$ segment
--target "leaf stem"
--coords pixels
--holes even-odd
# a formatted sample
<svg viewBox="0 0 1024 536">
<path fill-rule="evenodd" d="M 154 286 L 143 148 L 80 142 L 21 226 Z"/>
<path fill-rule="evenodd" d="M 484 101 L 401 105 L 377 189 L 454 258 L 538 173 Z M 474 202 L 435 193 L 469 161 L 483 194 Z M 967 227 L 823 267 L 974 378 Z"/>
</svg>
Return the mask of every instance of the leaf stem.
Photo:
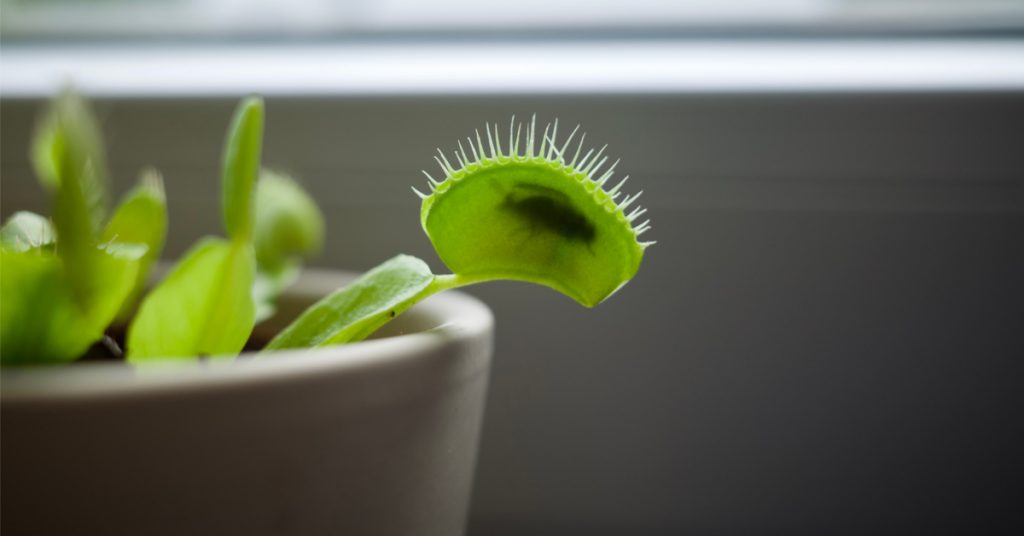
<svg viewBox="0 0 1024 536">
<path fill-rule="evenodd" d="M 501 279 L 491 276 L 484 276 L 478 275 L 474 276 L 470 276 L 455 274 L 444 274 L 440 275 L 436 275 L 431 283 L 421 294 L 423 298 L 430 296 L 438 292 L 462 287 L 474 284 Z"/>
</svg>

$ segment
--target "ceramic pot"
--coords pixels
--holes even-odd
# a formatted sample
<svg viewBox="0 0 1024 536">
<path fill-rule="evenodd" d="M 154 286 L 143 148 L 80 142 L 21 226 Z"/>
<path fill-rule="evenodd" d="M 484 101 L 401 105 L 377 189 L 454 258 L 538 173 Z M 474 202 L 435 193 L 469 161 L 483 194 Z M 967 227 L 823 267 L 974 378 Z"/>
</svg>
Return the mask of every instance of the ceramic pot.
<svg viewBox="0 0 1024 536">
<path fill-rule="evenodd" d="M 352 345 L 242 357 L 229 364 L 192 364 L 137 371 L 122 363 L 82 363 L 59 367 L 4 370 L 2 376 L 2 531 L 5 536 L 59 534 L 147 535 L 222 534 L 454 535 L 464 532 L 484 404 L 492 345 L 493 317 L 485 305 L 462 293 L 448 292 L 432 297 L 389 324 L 379 338 Z M 308 271 L 280 302 L 279 314 L 258 332 L 279 329 L 309 304 L 342 285 L 348 277 L 335 272 Z"/>
</svg>

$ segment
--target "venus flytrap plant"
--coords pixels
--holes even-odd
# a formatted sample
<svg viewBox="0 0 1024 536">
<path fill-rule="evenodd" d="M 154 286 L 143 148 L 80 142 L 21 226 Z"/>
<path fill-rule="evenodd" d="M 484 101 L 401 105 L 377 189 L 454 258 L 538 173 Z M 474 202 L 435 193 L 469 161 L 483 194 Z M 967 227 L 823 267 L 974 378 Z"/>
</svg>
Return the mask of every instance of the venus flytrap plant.
<svg viewBox="0 0 1024 536">
<path fill-rule="evenodd" d="M 145 287 L 151 267 L 158 258 L 163 248 L 167 230 L 167 215 L 165 194 L 162 178 L 157 170 L 149 168 L 142 171 L 137 187 L 127 193 L 103 231 L 102 239 L 106 242 L 118 241 L 132 243 L 145 244 L 148 248 L 139 260 L 139 268 L 130 293 L 124 301 L 115 319 L 116 324 L 125 324 L 130 318 Z"/>
<path fill-rule="evenodd" d="M 167 358 L 192 359 L 202 356 L 233 357 L 244 347 L 255 325 L 273 314 L 275 297 L 297 277 L 302 258 L 318 251 L 323 241 L 323 219 L 314 202 L 292 179 L 284 175 L 260 169 L 263 127 L 263 101 L 257 98 L 249 98 L 240 103 L 228 132 L 223 158 L 222 191 L 222 214 L 228 239 L 207 237 L 201 240 L 145 299 L 128 331 L 128 361 L 135 363 Z"/>
<path fill-rule="evenodd" d="M 145 300 L 132 318 L 152 265 L 162 251 L 167 229 L 167 211 L 162 179 L 155 170 L 144 170 L 137 186 L 126 194 L 108 220 L 106 163 L 100 130 L 84 100 L 67 91 L 53 102 L 36 130 L 30 157 L 41 184 L 53 193 L 53 220 L 28 212 L 14 213 L 0 230 L 0 254 L 2 258 L 2 325 L 0 335 L 0 354 L 4 365 L 59 363 L 82 357 L 111 324 L 123 325 L 131 319 L 127 337 L 128 359 L 136 363 L 166 357 L 189 358 L 205 355 L 230 356 L 238 352 L 251 334 L 253 323 L 272 314 L 275 297 L 295 279 L 303 257 L 316 252 L 322 243 L 323 221 L 315 204 L 291 178 L 264 170 L 258 181 L 262 137 L 263 103 L 255 97 L 240 104 L 227 137 L 223 161 L 223 217 L 229 240 L 210 238 L 201 241 Z M 118 357 L 122 353 L 113 338 L 105 337 L 109 352 Z"/>
<path fill-rule="evenodd" d="M 228 239 L 206 237 L 194 246 L 157 287 L 145 298 L 128 330 L 127 342 L 129 362 L 137 363 L 170 357 L 191 358 L 198 356 L 230 356 L 238 353 L 250 336 L 255 322 L 256 305 L 253 295 L 256 263 L 252 240 L 254 224 L 254 190 L 261 159 L 264 107 L 261 99 L 253 97 L 244 100 L 238 108 L 230 126 L 223 156 L 222 195 L 222 212 Z"/>
<path fill-rule="evenodd" d="M 393 258 L 312 306 L 267 344 L 266 351 L 358 342 L 418 302 L 440 291 L 495 280 L 520 280 L 548 286 L 591 308 L 609 297 L 636 274 L 649 243 L 638 240 L 650 227 L 649 221 L 637 222 L 646 210 L 633 206 L 640 194 L 623 195 L 626 177 L 612 185 L 615 167 L 601 149 L 584 151 L 584 136 L 576 137 L 578 127 L 559 143 L 556 120 L 538 138 L 535 117 L 525 129 L 513 119 L 504 141 L 495 125 L 459 144 L 451 160 L 439 150 L 440 181 L 427 173 L 429 193 L 420 193 L 422 227 L 452 274 L 435 275 L 422 260 L 404 254 Z M 163 185 L 156 171 L 144 171 L 138 186 L 126 195 L 110 219 L 106 219 L 106 167 L 98 127 L 81 100 L 69 94 L 59 99 L 38 132 L 31 156 L 41 182 L 54 192 L 54 221 L 24 211 L 13 215 L 1 230 L 3 262 L 2 363 L 64 362 L 81 356 L 115 319 L 122 322 L 130 316 L 150 268 L 163 246 L 167 225 Z M 272 315 L 274 298 L 295 278 L 302 258 L 320 249 L 323 239 L 323 220 L 313 200 L 288 177 L 260 169 L 263 127 L 263 101 L 255 97 L 242 100 L 229 127 L 223 155 L 222 212 L 227 238 L 202 238 L 141 302 L 127 330 L 127 360 L 137 364 L 166 358 L 233 357 L 243 348 L 257 322 Z"/>
<path fill-rule="evenodd" d="M 651 228 L 648 220 L 635 223 L 647 210 L 633 206 L 640 194 L 626 195 L 621 190 L 629 176 L 611 184 L 617 161 L 608 166 L 603 148 L 582 153 L 585 137 L 581 135 L 571 158 L 566 155 L 579 127 L 559 145 L 557 141 L 557 122 L 547 127 L 538 141 L 535 116 L 521 139 L 522 127 L 511 120 L 506 148 L 496 126 L 486 125 L 486 146 L 479 132 L 468 140 L 469 153 L 461 143 L 454 155 L 455 165 L 440 151 L 436 160 L 441 169 L 441 181 L 426 173 L 430 194 L 413 189 L 422 200 L 421 224 L 442 260 L 455 273 L 435 276 L 423 261 L 403 254 L 390 260 L 312 306 L 267 345 L 266 350 L 339 344 L 361 340 L 414 304 L 438 292 L 467 285 L 496 280 L 520 280 L 548 286 L 591 308 L 624 286 L 637 272 L 645 249 L 655 242 L 641 242 L 638 237 Z"/>
<path fill-rule="evenodd" d="M 0 230 L 0 243 L 11 251 L 20 252 L 35 250 L 52 249 L 55 241 L 55 233 L 49 219 L 29 211 L 19 211 L 12 215 Z"/>
<path fill-rule="evenodd" d="M 0 256 L 3 271 L 0 310 L 0 359 L 4 365 L 66 362 L 81 356 L 89 346 L 104 337 L 104 331 L 127 304 L 148 267 L 146 255 L 157 255 L 163 240 L 163 226 L 155 222 L 148 232 L 137 234 L 120 233 L 124 214 L 130 213 L 135 202 L 131 196 L 121 204 L 104 230 L 108 199 L 105 157 L 96 122 L 84 102 L 72 93 L 66 92 L 56 99 L 38 126 L 30 154 L 39 182 L 53 194 L 53 222 L 32 213 L 18 212 L 7 221 L 1 233 Z M 150 190 L 160 188 L 158 178 L 148 182 Z M 163 206 L 162 196 L 158 196 L 149 207 Z"/>
<path fill-rule="evenodd" d="M 257 323 L 270 317 L 275 312 L 274 299 L 298 277 L 303 259 L 319 252 L 322 247 L 324 230 L 323 217 L 313 199 L 289 176 L 265 169 L 261 174 L 256 189 L 256 211 L 257 217 L 254 230 L 254 244 L 257 270 L 253 291 L 257 309 L 256 316 Z"/>
</svg>

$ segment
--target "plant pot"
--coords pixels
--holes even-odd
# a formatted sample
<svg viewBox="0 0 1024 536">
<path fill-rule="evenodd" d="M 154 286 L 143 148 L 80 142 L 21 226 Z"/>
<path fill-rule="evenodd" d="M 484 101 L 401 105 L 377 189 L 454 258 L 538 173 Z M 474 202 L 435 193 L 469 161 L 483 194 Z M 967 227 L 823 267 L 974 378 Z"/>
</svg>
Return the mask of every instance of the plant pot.
<svg viewBox="0 0 1024 536">
<path fill-rule="evenodd" d="M 2 379 L 2 532 L 7 536 L 22 534 L 246 534 L 452 535 L 464 532 L 485 396 L 494 322 L 486 306 L 466 294 L 447 292 L 425 301 L 391 323 L 379 338 L 353 345 L 243 357 L 229 363 L 184 364 L 137 371 L 123 363 L 83 363 L 62 367 L 4 370 Z M 306 306 L 343 284 L 348 277 L 339 273 L 308 270 L 280 302 L 279 314 L 258 332 L 280 328 Z"/>
</svg>

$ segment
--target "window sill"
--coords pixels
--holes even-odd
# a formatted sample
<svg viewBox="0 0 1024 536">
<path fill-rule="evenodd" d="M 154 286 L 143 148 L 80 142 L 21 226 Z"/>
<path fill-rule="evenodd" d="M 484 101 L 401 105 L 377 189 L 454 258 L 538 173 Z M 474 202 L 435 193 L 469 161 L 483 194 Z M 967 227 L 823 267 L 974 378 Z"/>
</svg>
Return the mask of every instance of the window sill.
<svg viewBox="0 0 1024 536">
<path fill-rule="evenodd" d="M 909 41 L 666 41 L 563 43 L 431 43 L 262 45 L 146 45 L 133 47 L 106 45 L 8 45 L 0 53 L 3 66 L 0 93 L 4 98 L 34 98 L 49 95 L 69 80 L 88 95 L 117 97 L 228 96 L 250 93 L 286 96 L 407 95 L 759 93 L 822 92 L 1017 91 L 1024 89 L 1024 40 L 915 40 Z"/>
</svg>

